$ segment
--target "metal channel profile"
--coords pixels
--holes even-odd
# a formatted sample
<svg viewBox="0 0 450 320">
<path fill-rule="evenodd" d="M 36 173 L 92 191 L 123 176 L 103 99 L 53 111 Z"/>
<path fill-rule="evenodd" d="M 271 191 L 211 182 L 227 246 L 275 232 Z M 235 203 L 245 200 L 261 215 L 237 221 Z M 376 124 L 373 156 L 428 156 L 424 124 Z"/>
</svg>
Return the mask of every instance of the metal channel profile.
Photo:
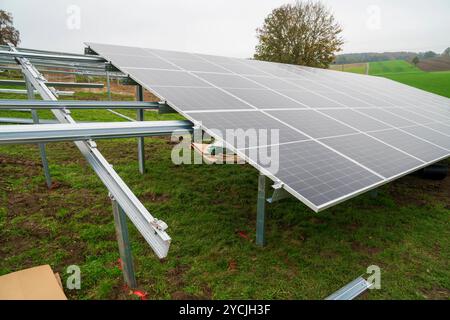
<svg viewBox="0 0 450 320">
<path fill-rule="evenodd" d="M 104 87 L 103 83 L 93 83 L 71 82 L 46 82 L 47 87 L 48 86 L 55 87 L 69 87 L 74 88 L 72 87 L 85 88 L 102 88 Z M 25 81 L 21 80 L 14 80 L 6 79 L 8 80 L 0 79 L 0 85 L 13 85 L 26 86 L 26 85 Z"/>
<path fill-rule="evenodd" d="M 170 246 L 171 238 L 166 232 L 167 226 L 164 222 L 153 217 L 147 209 L 142 204 L 99 151 L 98 151 L 93 142 L 86 142 L 76 141 L 75 144 L 90 164 L 98 176 L 127 215 L 132 222 L 143 236 L 159 258 L 166 257 Z M 44 100 L 57 101 L 55 94 L 44 84 L 46 80 L 28 60 L 18 55 L 16 58 L 17 62 L 21 65 L 23 73 L 36 89 Z M 51 110 L 60 123 L 76 124 L 75 120 L 71 117 L 69 110 Z"/>
<path fill-rule="evenodd" d="M 4 128 L 0 127 L 0 144 L 19 144 L 53 142 L 66 141 L 76 141 L 98 139 L 125 138 L 133 137 L 169 135 L 178 131 L 186 132 L 192 130 L 192 122 L 181 120 L 179 121 L 144 121 L 135 123 L 125 122 L 114 122 L 61 124 L 38 124 L 27 126 L 16 125 L 8 126 Z"/>
<path fill-rule="evenodd" d="M 372 286 L 372 285 L 363 278 L 362 277 L 358 277 L 358 278 L 349 283 L 337 291 L 326 298 L 325 300 L 352 300 L 361 294 Z"/>
<path fill-rule="evenodd" d="M 158 102 L 123 101 L 87 101 L 67 100 L 57 101 L 35 100 L 30 101 L 24 100 L 18 100 L 0 99 L 0 110 L 7 110 L 20 108 L 37 109 L 63 109 L 67 108 L 74 109 L 145 109 L 158 110 L 162 105 Z"/>
<path fill-rule="evenodd" d="M 5 117 L 0 117 L 0 123 L 22 124 L 32 124 L 34 123 L 33 119 L 25 118 Z M 56 120 L 44 119 L 39 119 L 39 122 L 42 124 L 47 124 L 58 123 Z"/>
<path fill-rule="evenodd" d="M 75 62 L 105 62 L 105 60 L 99 56 L 90 56 L 63 54 L 56 54 L 36 53 L 32 52 L 12 51 L 4 51 L 0 51 L 0 55 L 7 57 L 24 58 L 31 58 L 42 59 L 55 60 Z"/>
</svg>

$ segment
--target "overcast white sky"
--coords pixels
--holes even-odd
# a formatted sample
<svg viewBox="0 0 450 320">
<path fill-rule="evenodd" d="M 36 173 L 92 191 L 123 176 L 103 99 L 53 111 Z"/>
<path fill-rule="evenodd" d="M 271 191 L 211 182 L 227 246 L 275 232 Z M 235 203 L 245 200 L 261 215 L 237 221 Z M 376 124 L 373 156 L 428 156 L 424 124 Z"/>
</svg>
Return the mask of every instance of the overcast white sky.
<svg viewBox="0 0 450 320">
<path fill-rule="evenodd" d="M 126 1 L 110 0 L 0 0 L 0 9 L 7 10 L 13 14 L 15 26 L 21 31 L 22 46 L 27 47 L 62 51 L 81 52 L 85 41 L 139 46 L 214 54 L 246 58 L 251 57 L 257 42 L 255 29 L 261 26 L 266 15 L 273 9 L 285 3 L 294 2 L 289 0 L 130 0 Z M 345 40 L 344 52 L 393 51 L 405 50 L 414 51 L 432 50 L 441 52 L 450 45 L 450 0 L 323 0 L 344 28 L 343 36 Z"/>
</svg>

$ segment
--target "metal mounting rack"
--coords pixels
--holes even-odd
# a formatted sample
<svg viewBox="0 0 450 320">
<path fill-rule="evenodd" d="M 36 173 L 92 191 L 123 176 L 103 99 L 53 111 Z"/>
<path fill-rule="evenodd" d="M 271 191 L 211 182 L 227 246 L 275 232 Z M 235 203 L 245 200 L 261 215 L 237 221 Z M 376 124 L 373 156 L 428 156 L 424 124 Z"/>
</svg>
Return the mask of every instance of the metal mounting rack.
<svg viewBox="0 0 450 320">
<path fill-rule="evenodd" d="M 143 102 L 143 88 L 138 89 L 138 101 L 132 102 L 97 101 L 58 101 L 57 92 L 48 86 L 83 86 L 86 84 L 49 83 L 38 70 L 35 65 L 67 68 L 77 74 L 84 72 L 107 76 L 108 80 L 112 76 L 126 79 L 126 76 L 117 72 L 113 73 L 106 68 L 105 60 L 98 56 L 89 56 L 60 53 L 0 46 L 0 69 L 21 70 L 25 81 L 14 80 L 2 81 L 26 86 L 29 100 L 0 100 L 0 110 L 30 109 L 34 125 L 24 126 L 9 126 L 0 132 L 0 143 L 39 143 L 47 185 L 51 187 L 51 178 L 44 143 L 72 140 L 90 164 L 109 191 L 112 203 L 117 236 L 125 281 L 129 287 L 134 288 L 136 284 L 126 223 L 126 215 L 146 240 L 159 258 L 164 258 L 167 254 L 170 246 L 171 238 L 166 232 L 167 226 L 164 222 L 152 216 L 98 150 L 93 139 L 131 137 L 139 137 L 139 169 L 143 173 L 144 163 L 143 136 L 169 135 L 178 130 L 192 131 L 192 124 L 188 121 L 142 121 L 144 109 L 159 110 L 166 105 L 160 102 Z M 137 109 L 139 123 L 85 123 L 77 124 L 70 114 L 70 108 L 79 109 Z M 50 109 L 60 124 L 40 124 L 36 109 Z M 43 100 L 34 100 L 34 93 L 39 94 Z M 22 123 L 30 123 L 30 119 L 22 119 Z M 10 122 L 21 122 L 21 119 L 11 119 Z M 16 64 L 20 67 L 13 68 L 11 64 Z M 91 87 L 101 87 L 96 84 L 91 84 Z M 7 117 L 4 121 L 9 122 Z"/>
</svg>

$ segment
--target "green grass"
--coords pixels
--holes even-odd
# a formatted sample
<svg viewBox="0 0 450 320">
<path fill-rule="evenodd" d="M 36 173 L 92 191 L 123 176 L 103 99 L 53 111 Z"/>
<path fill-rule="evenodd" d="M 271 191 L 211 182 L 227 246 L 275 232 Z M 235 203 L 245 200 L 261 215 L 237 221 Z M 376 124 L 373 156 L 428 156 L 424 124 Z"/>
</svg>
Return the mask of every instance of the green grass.
<svg viewBox="0 0 450 320">
<path fill-rule="evenodd" d="M 422 72 L 410 73 L 386 74 L 382 76 L 405 84 L 424 90 L 431 92 L 450 98 L 450 71 L 432 72 Z"/>
<path fill-rule="evenodd" d="M 420 69 L 411 64 L 406 61 L 402 60 L 388 60 L 390 61 L 370 62 L 369 65 L 369 75 L 382 75 L 394 73 L 401 73 L 422 72 Z"/>
<path fill-rule="evenodd" d="M 119 174 L 151 213 L 168 223 L 172 242 L 168 257 L 160 262 L 131 223 L 130 234 L 139 287 L 149 294 L 149 299 L 188 298 L 283 299 L 322 299 L 366 271 L 369 265 L 379 265 L 382 271 L 381 290 L 370 291 L 362 299 L 415 299 L 450 298 L 450 272 L 448 264 L 450 256 L 450 214 L 449 179 L 439 182 L 422 180 L 413 176 L 408 176 L 380 188 L 378 196 L 363 195 L 315 215 L 296 199 L 288 199 L 268 206 L 267 233 L 267 246 L 259 249 L 254 242 L 258 172 L 250 165 L 174 165 L 171 161 L 172 144 L 165 138 L 146 138 L 146 174 L 137 174 L 136 139 L 98 140 L 98 147 Z M 81 266 L 82 290 L 65 291 L 70 299 L 133 299 L 124 288 L 121 272 L 118 267 L 118 253 L 110 202 L 106 189 L 72 143 L 55 143 L 47 145 L 51 173 L 58 186 L 51 190 L 46 189 L 37 146 L 0 146 L 0 274 L 47 263 L 66 280 L 66 267 L 73 264 Z M 77 120 L 108 121 L 121 119 L 104 111 L 72 111 Z M 179 116 L 146 112 L 146 119 L 167 119 Z M 239 231 L 248 235 L 248 239 L 239 236 Z M 103 94 L 89 97 L 103 99 Z M 42 112 L 43 118 L 51 114 Z"/>
<path fill-rule="evenodd" d="M 369 65 L 369 74 L 375 76 L 385 77 L 401 83 L 450 98 L 450 71 L 428 72 L 423 71 L 404 60 L 388 60 L 390 61 L 370 62 Z M 332 66 L 334 70 L 342 71 L 342 66 L 346 72 L 361 73 L 366 73 L 361 71 L 361 67 L 355 66 L 355 64 L 349 64 L 347 65 Z"/>
<path fill-rule="evenodd" d="M 353 64 L 347 64 L 335 65 L 331 65 L 330 68 L 331 69 L 338 71 L 350 72 L 353 73 L 366 74 L 367 64 L 365 63 L 357 63 Z"/>
</svg>

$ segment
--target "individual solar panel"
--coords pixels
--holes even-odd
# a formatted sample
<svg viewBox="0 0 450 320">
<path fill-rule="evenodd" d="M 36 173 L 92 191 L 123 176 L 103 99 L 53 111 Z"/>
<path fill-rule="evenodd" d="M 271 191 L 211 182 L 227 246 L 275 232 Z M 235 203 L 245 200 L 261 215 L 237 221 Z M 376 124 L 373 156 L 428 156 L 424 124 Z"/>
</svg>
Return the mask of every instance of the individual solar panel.
<svg viewBox="0 0 450 320">
<path fill-rule="evenodd" d="M 190 71 L 205 72 L 229 73 L 226 69 L 207 62 L 199 60 L 177 59 L 170 59 L 169 61 L 171 62 L 180 68 Z"/>
<path fill-rule="evenodd" d="M 138 80 L 148 84 L 154 87 L 161 87 L 159 86 L 168 87 L 213 87 L 206 81 L 191 74 L 187 73 L 183 71 L 171 70 L 151 70 L 151 72 L 146 69 L 135 69 L 123 68 L 126 72 L 134 75 Z"/>
<path fill-rule="evenodd" d="M 370 108 L 365 109 L 361 109 L 357 111 L 365 114 L 381 122 L 385 123 L 394 127 L 403 127 L 416 125 L 412 122 L 404 118 L 388 112 L 381 109 L 375 108 Z"/>
<path fill-rule="evenodd" d="M 313 138 L 321 138 L 342 135 L 357 133 L 357 131 L 332 119 L 313 110 L 282 110 L 278 111 L 268 111 L 268 113 L 287 124 L 300 130 Z"/>
<path fill-rule="evenodd" d="M 229 95 L 218 89 L 214 88 L 197 88 L 175 87 L 154 87 L 153 92 L 157 95 L 163 98 L 166 97 L 171 97 L 166 100 L 172 105 L 178 105 L 182 102 L 184 111 L 195 110 L 203 110 L 226 109 L 234 110 L 239 109 L 252 109 L 249 105 L 242 101 L 234 97 Z"/>
<path fill-rule="evenodd" d="M 279 90 L 277 91 L 288 97 L 297 101 L 305 106 L 312 108 L 324 108 L 343 107 L 334 101 L 327 98 L 321 95 L 306 91 L 294 90 Z"/>
<path fill-rule="evenodd" d="M 388 143 L 393 146 L 406 152 L 424 161 L 432 161 L 446 156 L 449 152 L 443 148 L 437 146 L 431 143 L 427 143 L 426 141 L 422 140 L 402 131 L 395 129 L 390 129 L 382 131 L 375 132 L 371 132 L 370 136 L 377 138 Z"/>
<path fill-rule="evenodd" d="M 211 83 L 216 86 L 223 88 L 227 88 L 250 89 L 261 89 L 265 88 L 253 81 L 248 80 L 240 76 L 232 74 L 225 74 L 203 73 L 196 73 L 197 75 Z"/>
<path fill-rule="evenodd" d="M 278 141 L 258 139 L 238 145 L 235 140 L 224 137 L 229 146 L 253 165 L 276 181 L 282 182 L 285 189 L 316 211 L 323 209 L 450 155 L 450 143 L 448 127 L 450 116 L 450 99 L 442 97 L 400 84 L 388 79 L 277 63 L 171 51 L 96 44 L 90 44 L 91 48 L 113 63 L 117 67 L 192 121 L 201 125 L 202 129 L 214 135 L 214 129 L 222 131 L 240 129 L 244 132 L 250 130 L 271 129 L 280 133 Z M 273 151 L 272 147 L 279 151 L 278 169 L 274 170 L 252 152 Z"/>
<path fill-rule="evenodd" d="M 294 100 L 279 93 L 271 91 L 264 89 L 232 89 L 227 89 L 228 92 L 241 99 L 248 102 L 255 107 L 259 109 L 287 108 L 291 109 L 308 108 Z"/>
<path fill-rule="evenodd" d="M 330 109 L 326 110 L 321 110 L 321 112 L 350 126 L 359 130 L 368 132 L 369 131 L 381 130 L 390 128 L 389 126 L 380 121 L 376 120 L 356 111 L 349 109 Z"/>
<path fill-rule="evenodd" d="M 280 145 L 278 150 L 279 158 L 276 163 L 265 164 L 260 161 L 260 154 L 271 154 L 272 149 L 264 147 L 254 149 L 246 150 L 245 154 L 251 161 L 256 163 L 270 174 L 275 176 L 299 197 L 304 201 L 310 202 L 317 207 L 326 206 L 329 202 L 359 191 L 382 181 L 382 179 L 358 165 L 314 141 L 306 141 L 298 143 Z"/>
<path fill-rule="evenodd" d="M 424 126 L 416 126 L 412 127 L 409 127 L 401 129 L 413 135 L 420 137 L 437 145 L 448 150 L 450 150 L 450 137 L 440 132 Z"/>
<path fill-rule="evenodd" d="M 356 99 L 355 99 L 348 95 L 342 93 L 336 92 L 320 92 L 321 95 L 333 101 L 335 101 L 338 106 L 343 107 L 341 106 L 352 108 L 366 108 L 371 107 L 371 105 L 363 101 Z"/>
<path fill-rule="evenodd" d="M 450 137 L 450 126 L 440 123 L 434 123 L 426 125 L 427 128 L 430 128 L 437 131 Z"/>
<path fill-rule="evenodd" d="M 411 168 L 419 167 L 423 162 L 405 154 L 372 138 L 362 134 L 358 134 L 356 135 L 331 138 L 320 140 L 325 143 L 325 144 L 357 161 L 366 167 L 380 174 L 385 178 L 389 178 L 400 174 Z"/>
<path fill-rule="evenodd" d="M 254 147 L 260 145 L 269 145 L 304 140 L 308 140 L 309 138 L 295 130 L 279 122 L 257 110 L 251 111 L 227 112 L 201 112 L 191 113 L 187 112 L 188 115 L 193 117 L 198 122 L 220 136 L 233 147 L 239 149 Z M 244 141 L 246 145 L 238 145 L 234 135 L 234 128 L 242 129 L 240 136 L 247 134 L 248 138 Z M 266 137 L 257 131 L 261 129 L 268 129 L 267 134 L 267 139 L 263 141 Z M 274 134 L 273 130 L 277 130 L 278 140 L 273 141 L 269 138 Z M 227 128 L 230 133 L 227 135 Z M 256 132 L 252 132 L 253 128 Z"/>
<path fill-rule="evenodd" d="M 402 108 L 385 108 L 387 109 L 382 109 L 392 114 L 394 114 L 403 118 L 416 124 L 426 124 L 432 122 L 433 122 L 433 120 L 424 116 L 418 114 Z"/>
</svg>

